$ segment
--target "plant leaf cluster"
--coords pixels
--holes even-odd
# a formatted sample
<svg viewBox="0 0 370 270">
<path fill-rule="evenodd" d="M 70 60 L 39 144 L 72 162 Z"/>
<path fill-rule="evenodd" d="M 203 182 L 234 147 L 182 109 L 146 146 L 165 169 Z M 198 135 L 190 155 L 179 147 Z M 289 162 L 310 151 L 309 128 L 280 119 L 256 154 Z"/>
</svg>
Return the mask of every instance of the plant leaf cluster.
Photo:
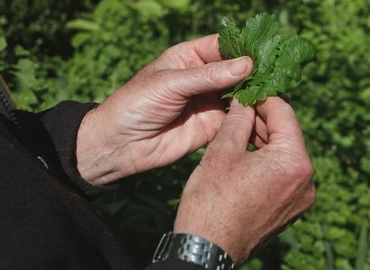
<svg viewBox="0 0 370 270">
<path fill-rule="evenodd" d="M 279 92 L 284 92 L 289 86 L 292 81 L 299 81 L 301 78 L 301 64 L 314 56 L 315 48 L 305 38 L 294 35 L 282 38 L 278 33 L 280 26 L 274 15 L 270 15 L 266 13 L 262 13 L 253 18 L 248 19 L 244 28 L 240 30 L 230 19 L 226 17 L 222 20 L 219 32 L 219 50 L 226 58 L 235 58 L 245 56 L 250 56 L 254 62 L 254 70 L 252 74 L 236 86 L 233 91 L 223 97 L 230 97 L 234 96 L 245 106 L 253 104 L 260 100 L 264 100 L 269 95 L 275 95 Z"/>
</svg>

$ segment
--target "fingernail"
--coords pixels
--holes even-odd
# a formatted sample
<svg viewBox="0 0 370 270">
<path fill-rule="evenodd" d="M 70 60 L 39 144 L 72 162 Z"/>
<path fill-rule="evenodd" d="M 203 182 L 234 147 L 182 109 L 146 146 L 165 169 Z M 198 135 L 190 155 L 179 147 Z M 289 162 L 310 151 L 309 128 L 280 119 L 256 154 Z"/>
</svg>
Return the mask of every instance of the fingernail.
<svg viewBox="0 0 370 270">
<path fill-rule="evenodd" d="M 231 75 L 236 76 L 238 76 L 244 73 L 246 73 L 245 72 L 249 65 L 250 61 L 248 57 L 241 57 L 236 59 L 235 59 L 231 66 L 230 71 Z"/>
</svg>

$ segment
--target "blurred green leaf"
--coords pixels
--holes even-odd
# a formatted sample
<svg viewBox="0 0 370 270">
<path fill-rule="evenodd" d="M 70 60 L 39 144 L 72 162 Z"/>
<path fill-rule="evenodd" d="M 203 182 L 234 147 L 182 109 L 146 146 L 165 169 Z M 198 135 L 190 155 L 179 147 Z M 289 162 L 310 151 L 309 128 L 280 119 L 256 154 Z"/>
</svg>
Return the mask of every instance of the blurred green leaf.
<svg viewBox="0 0 370 270">
<path fill-rule="evenodd" d="M 365 219 L 362 225 L 358 243 L 358 255 L 356 261 L 355 269 L 358 270 L 365 270 L 367 262 L 367 259 L 369 251 L 369 239 L 368 234 L 369 228 L 367 219 Z"/>
<path fill-rule="evenodd" d="M 145 19 L 148 19 L 153 16 L 157 17 L 161 17 L 167 13 L 167 10 L 160 4 L 157 1 L 153 0 L 138 0 L 134 5 L 135 9 L 139 11 L 140 15 Z"/>
<path fill-rule="evenodd" d="M 16 48 L 15 46 L 14 51 L 15 55 L 19 57 L 28 56 L 30 55 L 30 52 L 26 50 L 21 46 L 20 45 L 16 45 Z"/>
<path fill-rule="evenodd" d="M 80 32 L 73 36 L 71 40 L 71 45 L 76 49 L 82 46 L 85 42 L 89 41 L 91 37 L 88 33 Z"/>
<path fill-rule="evenodd" d="M 160 3 L 165 6 L 175 9 L 181 10 L 185 9 L 189 7 L 191 3 L 191 0 L 159 0 Z"/>
<path fill-rule="evenodd" d="M 7 43 L 5 37 L 0 37 L 0 52 L 4 50 L 7 46 Z"/>
<path fill-rule="evenodd" d="M 100 30 L 100 26 L 95 23 L 91 21 L 80 19 L 75 19 L 77 20 L 69 21 L 66 25 L 66 27 L 70 29 L 82 30 L 89 31 L 96 31 Z"/>
</svg>

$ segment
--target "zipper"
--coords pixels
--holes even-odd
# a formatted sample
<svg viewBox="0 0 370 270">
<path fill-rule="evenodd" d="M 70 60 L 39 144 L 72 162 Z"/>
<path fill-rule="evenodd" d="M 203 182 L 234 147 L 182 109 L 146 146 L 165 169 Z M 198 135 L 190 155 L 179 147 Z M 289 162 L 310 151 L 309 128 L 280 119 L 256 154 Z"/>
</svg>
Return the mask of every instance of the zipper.
<svg viewBox="0 0 370 270">
<path fill-rule="evenodd" d="M 37 158 L 29 152 L 22 143 L 15 138 L 16 137 L 2 121 L 0 121 L 0 134 L 4 135 L 7 139 L 8 139 L 16 146 L 27 156 L 33 160 L 39 165 L 45 169 L 50 172 L 47 164 L 43 158 L 37 154 Z M 4 95 L 0 90 L 0 106 L 2 106 L 5 110 L 5 114 L 4 116 L 13 124 L 14 124 L 17 129 L 19 129 L 19 132 L 22 132 L 22 128 L 17 118 L 12 106 Z"/>
<path fill-rule="evenodd" d="M 13 109 L 14 109 L 14 106 L 12 106 L 7 97 L 4 95 L 3 91 L 3 87 L 4 86 L 0 85 L 0 105 L 0 107 L 2 103 L 4 110 L 5 108 L 6 117 L 12 122 L 16 125 L 19 126 L 19 123 Z"/>
<path fill-rule="evenodd" d="M 52 175 L 48 165 L 42 157 L 38 155 L 36 157 L 29 152 L 26 148 L 20 141 L 15 138 L 16 137 L 0 119 L 0 134 L 7 138 L 9 140 L 21 151 L 29 158 L 43 168 L 50 174 Z M 8 99 L 4 94 L 1 83 L 0 85 L 0 104 L 5 110 L 5 117 L 13 124 L 14 124 L 17 129 L 19 129 L 19 132 L 22 132 L 23 128 L 20 124 L 14 111 L 15 107 L 10 103 Z M 71 193 L 75 197 L 84 203 L 86 201 L 78 194 L 71 189 L 69 187 L 65 186 L 67 192 Z"/>
<path fill-rule="evenodd" d="M 48 164 L 45 161 L 41 156 L 37 155 L 37 157 L 31 154 L 28 150 L 20 141 L 16 139 L 16 137 L 10 129 L 0 120 L 0 135 L 2 135 L 12 142 L 15 146 L 34 162 L 46 170 L 49 174 L 53 175 L 49 168 Z M 4 89 L 0 89 L 0 106 L 2 106 L 5 110 L 5 116 L 20 132 L 24 132 L 22 127 L 20 124 L 14 111 L 15 108 L 9 101 L 2 91 Z M 75 197 L 84 203 L 86 201 L 77 193 L 69 187 L 65 186 L 67 192 L 71 193 Z"/>
<path fill-rule="evenodd" d="M 0 134 L 7 138 L 12 143 L 28 157 L 31 159 L 40 166 L 44 168 L 48 171 L 48 166 L 44 160 L 39 156 L 36 158 L 16 139 L 12 133 L 1 120 L 0 123 Z"/>
</svg>

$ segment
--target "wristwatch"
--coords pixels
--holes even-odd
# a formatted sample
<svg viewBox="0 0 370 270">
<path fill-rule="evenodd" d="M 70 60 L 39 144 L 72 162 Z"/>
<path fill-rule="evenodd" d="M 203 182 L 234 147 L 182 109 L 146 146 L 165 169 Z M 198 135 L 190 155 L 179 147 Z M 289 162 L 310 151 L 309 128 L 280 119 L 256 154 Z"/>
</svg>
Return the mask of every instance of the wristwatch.
<svg viewBox="0 0 370 270">
<path fill-rule="evenodd" d="M 237 270 L 230 256 L 219 247 L 213 243 L 201 237 L 189 234 L 175 234 L 170 232 L 163 235 L 155 252 L 152 262 L 155 263 L 167 260 L 168 259 L 179 259 L 183 261 L 192 263 L 203 266 L 205 269 L 216 270 Z"/>
</svg>

